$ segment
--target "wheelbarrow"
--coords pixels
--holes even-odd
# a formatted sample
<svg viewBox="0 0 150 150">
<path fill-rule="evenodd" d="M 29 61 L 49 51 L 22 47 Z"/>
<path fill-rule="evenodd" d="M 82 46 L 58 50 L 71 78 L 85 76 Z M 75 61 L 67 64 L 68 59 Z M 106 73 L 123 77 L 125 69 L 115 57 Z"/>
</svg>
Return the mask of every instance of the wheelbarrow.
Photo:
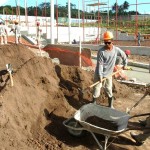
<svg viewBox="0 0 150 150">
<path fill-rule="evenodd" d="M 116 136 L 122 133 L 123 132 L 127 131 L 128 120 L 131 118 L 133 118 L 133 115 L 132 117 L 127 113 L 123 112 L 107 107 L 91 103 L 83 106 L 74 114 L 74 117 L 72 117 L 64 121 L 63 124 L 67 127 L 70 134 L 78 137 L 82 135 L 84 131 L 86 131 L 90 132 L 101 150 L 106 150 L 107 146 L 108 140 L 111 136 Z M 98 140 L 94 133 L 101 134 L 105 136 L 105 141 L 104 146 L 101 145 Z"/>
</svg>

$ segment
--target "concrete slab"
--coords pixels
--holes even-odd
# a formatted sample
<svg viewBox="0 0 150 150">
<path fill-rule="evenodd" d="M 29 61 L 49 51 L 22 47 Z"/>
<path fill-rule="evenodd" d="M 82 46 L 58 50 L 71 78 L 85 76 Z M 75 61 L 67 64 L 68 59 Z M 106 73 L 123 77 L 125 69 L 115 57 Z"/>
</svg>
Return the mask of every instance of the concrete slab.
<svg viewBox="0 0 150 150">
<path fill-rule="evenodd" d="M 133 70 L 125 70 L 125 74 L 126 74 L 129 80 L 133 78 L 137 78 L 135 79 L 139 82 L 150 83 L 150 76 L 149 69 L 142 68 L 138 67 L 130 66 Z M 96 58 L 94 58 L 96 57 L 92 58 L 92 63 L 95 64 L 96 64 Z"/>
<path fill-rule="evenodd" d="M 126 70 L 125 72 L 129 79 L 134 78 L 136 78 L 136 80 L 141 82 L 150 83 L 150 75 L 149 70 L 144 68 L 134 67 L 132 65 L 132 69 L 134 70 Z"/>
</svg>

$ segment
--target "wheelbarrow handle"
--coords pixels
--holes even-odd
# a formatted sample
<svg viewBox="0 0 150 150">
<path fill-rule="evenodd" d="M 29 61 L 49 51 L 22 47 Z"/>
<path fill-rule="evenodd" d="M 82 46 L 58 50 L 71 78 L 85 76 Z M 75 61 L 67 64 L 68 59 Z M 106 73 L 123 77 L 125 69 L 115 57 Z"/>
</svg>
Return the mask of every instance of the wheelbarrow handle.
<svg viewBox="0 0 150 150">
<path fill-rule="evenodd" d="M 140 114 L 132 116 L 128 119 L 131 119 L 137 117 L 146 116 L 150 115 L 150 113 L 143 113 L 145 114 Z"/>
<path fill-rule="evenodd" d="M 93 84 L 82 90 L 80 88 L 77 88 L 81 91 L 83 92 L 82 93 L 86 92 L 86 91 L 100 83 L 100 81 L 98 81 Z M 123 70 L 121 69 L 118 70 L 110 75 L 102 79 L 102 82 L 106 80 L 108 78 L 112 76 L 113 76 Z"/>
<path fill-rule="evenodd" d="M 127 128 L 125 132 L 131 130 L 141 130 L 142 131 L 146 129 L 150 129 L 150 127 L 141 127 L 131 126 Z"/>
<path fill-rule="evenodd" d="M 126 113 L 130 114 L 131 110 L 137 106 L 149 93 L 147 90 L 144 95 L 141 97 L 139 101 L 137 101 L 129 110 L 128 109 Z"/>
</svg>

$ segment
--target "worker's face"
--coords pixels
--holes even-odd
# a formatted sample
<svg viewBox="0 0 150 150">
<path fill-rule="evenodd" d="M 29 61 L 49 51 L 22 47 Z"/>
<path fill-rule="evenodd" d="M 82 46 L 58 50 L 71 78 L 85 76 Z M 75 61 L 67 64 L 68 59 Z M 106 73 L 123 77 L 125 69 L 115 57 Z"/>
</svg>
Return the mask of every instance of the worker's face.
<svg viewBox="0 0 150 150">
<path fill-rule="evenodd" d="M 104 40 L 104 42 L 106 49 L 107 49 L 111 50 L 113 45 L 113 44 L 112 40 Z"/>
</svg>

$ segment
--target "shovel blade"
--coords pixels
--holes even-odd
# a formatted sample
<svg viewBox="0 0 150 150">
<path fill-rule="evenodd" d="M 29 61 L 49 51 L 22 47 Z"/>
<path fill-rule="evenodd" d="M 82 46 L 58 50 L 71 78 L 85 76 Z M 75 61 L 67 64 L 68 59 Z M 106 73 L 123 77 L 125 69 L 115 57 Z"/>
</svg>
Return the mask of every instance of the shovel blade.
<svg viewBox="0 0 150 150">
<path fill-rule="evenodd" d="M 12 73 L 13 69 L 12 70 L 12 65 L 10 64 L 6 64 L 7 71 L 11 73 Z"/>
</svg>

